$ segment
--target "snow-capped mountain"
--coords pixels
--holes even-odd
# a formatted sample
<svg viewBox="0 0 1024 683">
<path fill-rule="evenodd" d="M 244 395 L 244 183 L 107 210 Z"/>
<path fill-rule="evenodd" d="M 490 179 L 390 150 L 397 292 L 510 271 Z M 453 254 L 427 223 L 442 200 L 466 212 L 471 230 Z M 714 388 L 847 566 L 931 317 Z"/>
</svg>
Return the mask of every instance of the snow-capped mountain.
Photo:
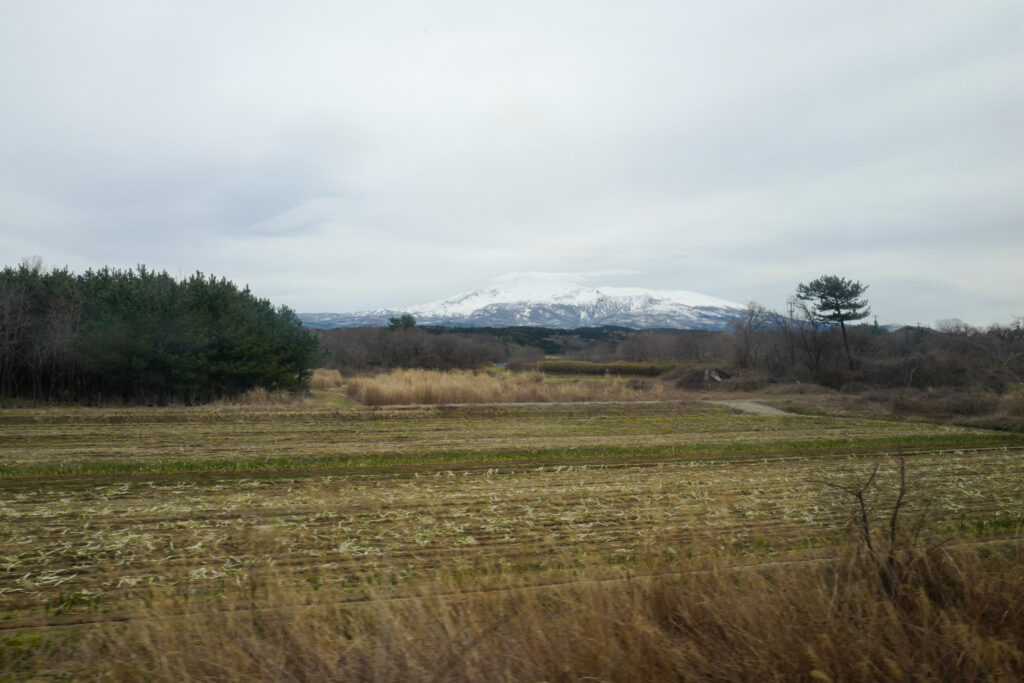
<svg viewBox="0 0 1024 683">
<path fill-rule="evenodd" d="M 504 278 L 490 287 L 426 304 L 342 314 L 328 313 L 308 313 L 298 315 L 306 327 L 327 328 L 388 325 L 388 319 L 407 313 L 415 317 L 419 325 L 481 326 L 498 327 L 529 326 L 565 329 L 611 325 L 640 329 L 654 328 L 693 329 L 724 329 L 745 307 L 741 304 L 693 292 L 674 290 L 670 291 L 615 287 L 591 288 L 571 281 L 555 279 L 538 274 L 525 274 Z"/>
</svg>

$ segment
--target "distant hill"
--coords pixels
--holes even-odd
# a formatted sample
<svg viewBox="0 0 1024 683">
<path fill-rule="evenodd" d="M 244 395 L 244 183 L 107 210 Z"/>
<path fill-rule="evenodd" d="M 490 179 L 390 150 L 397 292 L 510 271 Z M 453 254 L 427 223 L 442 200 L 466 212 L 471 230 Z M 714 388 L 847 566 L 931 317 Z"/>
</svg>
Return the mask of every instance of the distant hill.
<svg viewBox="0 0 1024 683">
<path fill-rule="evenodd" d="M 556 329 L 613 326 L 635 329 L 693 329 L 724 330 L 744 308 L 742 304 L 687 291 L 610 287 L 591 288 L 574 283 L 541 276 L 524 275 L 506 279 L 494 286 L 455 296 L 436 302 L 412 306 L 347 313 L 301 313 L 299 317 L 304 326 L 323 329 L 387 325 L 390 318 L 408 313 L 415 317 L 418 324 L 475 327 L 542 327 Z"/>
</svg>

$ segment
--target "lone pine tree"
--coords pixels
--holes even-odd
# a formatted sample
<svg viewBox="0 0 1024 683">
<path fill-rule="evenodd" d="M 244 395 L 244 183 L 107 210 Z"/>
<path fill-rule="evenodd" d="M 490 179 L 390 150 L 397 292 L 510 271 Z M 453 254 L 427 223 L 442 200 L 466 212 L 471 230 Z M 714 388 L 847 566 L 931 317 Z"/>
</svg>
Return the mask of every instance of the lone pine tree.
<svg viewBox="0 0 1024 683">
<path fill-rule="evenodd" d="M 797 291 L 797 298 L 812 303 L 811 313 L 820 321 L 839 323 L 849 366 L 853 370 L 853 361 L 849 346 L 845 325 L 845 321 L 854 321 L 864 319 L 871 313 L 867 300 L 860 298 L 869 286 L 834 275 L 824 275 L 808 283 L 799 283 Z"/>
</svg>

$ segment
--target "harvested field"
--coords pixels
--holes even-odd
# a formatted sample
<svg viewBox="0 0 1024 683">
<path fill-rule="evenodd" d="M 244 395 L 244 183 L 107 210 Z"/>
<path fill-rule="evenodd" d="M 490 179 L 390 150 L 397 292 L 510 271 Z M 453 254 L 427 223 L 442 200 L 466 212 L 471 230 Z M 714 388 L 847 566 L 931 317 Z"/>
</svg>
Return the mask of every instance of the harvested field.
<svg viewBox="0 0 1024 683">
<path fill-rule="evenodd" d="M 277 410 L 138 409 L 25 409 L 0 412 L 0 523 L 7 532 L 0 542 L 0 601 L 6 628 L 100 620 L 126 611 L 155 590 L 207 591 L 243 583 L 266 569 L 356 592 L 369 581 L 404 585 L 442 570 L 486 574 L 642 563 L 650 559 L 782 554 L 825 547 L 842 537 L 849 517 L 849 500 L 813 480 L 847 481 L 879 464 L 884 474 L 893 472 L 895 454 L 905 454 L 916 481 L 915 503 L 928 503 L 933 527 L 941 534 L 983 534 L 1017 527 L 1024 502 L 1024 437 L 923 423 L 836 416 L 767 416 L 735 414 L 722 407 L 693 401 L 620 407 L 350 409 L 284 408 Z"/>
<path fill-rule="evenodd" d="M 341 468 L 369 469 L 411 465 L 532 461 L 571 464 L 603 462 L 612 463 L 643 457 L 670 459 L 700 456 L 735 459 L 829 453 L 884 453 L 1020 443 L 1021 436 L 929 423 L 856 417 L 805 415 L 767 416 L 733 414 L 729 409 L 697 400 L 657 404 L 564 406 L 440 407 L 328 410 L 261 410 L 149 409 L 111 410 L 83 408 L 8 411 L 0 414 L 0 478 L 80 474 L 165 473 L 227 471 L 247 472 Z"/>
</svg>

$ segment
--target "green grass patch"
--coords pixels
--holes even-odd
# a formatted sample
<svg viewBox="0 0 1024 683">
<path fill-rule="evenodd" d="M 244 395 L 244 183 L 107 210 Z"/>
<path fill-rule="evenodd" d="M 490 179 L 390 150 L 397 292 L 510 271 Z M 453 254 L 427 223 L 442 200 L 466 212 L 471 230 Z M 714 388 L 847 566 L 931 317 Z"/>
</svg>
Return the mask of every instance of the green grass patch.
<svg viewBox="0 0 1024 683">
<path fill-rule="evenodd" d="M 285 472 L 375 468 L 414 465 L 447 465 L 501 463 L 513 462 L 532 464 L 547 462 L 607 465 L 606 460 L 618 461 L 620 466 L 632 466 L 637 458 L 668 460 L 695 457 L 711 461 L 732 461 L 771 457 L 805 458 L 809 456 L 894 455 L 949 448 L 951 454 L 980 449 L 1024 447 L 1024 436 L 1004 433 L 966 433 L 961 434 L 911 435 L 872 437 L 788 439 L 773 441 L 733 442 L 709 441 L 661 446 L 597 446 L 591 447 L 500 449 L 458 449 L 427 452 L 368 452 L 356 454 L 287 455 L 209 459 L 205 458 L 166 458 L 141 460 L 101 459 L 15 463 L 0 465 L 0 478 L 29 477 L 56 477 L 72 475 L 153 474 L 241 472 Z"/>
</svg>

